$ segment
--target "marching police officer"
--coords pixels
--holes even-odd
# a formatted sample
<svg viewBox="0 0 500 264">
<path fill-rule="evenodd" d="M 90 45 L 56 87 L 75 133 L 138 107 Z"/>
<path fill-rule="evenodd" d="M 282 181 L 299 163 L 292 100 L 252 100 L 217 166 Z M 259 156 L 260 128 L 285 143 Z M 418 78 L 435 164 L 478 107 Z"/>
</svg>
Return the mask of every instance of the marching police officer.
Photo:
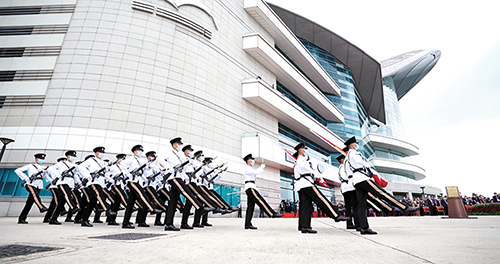
<svg viewBox="0 0 500 264">
<path fill-rule="evenodd" d="M 258 169 L 253 169 L 255 161 L 252 154 L 247 154 L 243 159 L 247 165 L 244 168 L 243 174 L 245 183 L 245 192 L 247 195 L 247 206 L 245 224 L 245 229 L 257 229 L 257 227 L 253 226 L 251 222 L 253 215 L 255 204 L 259 205 L 260 209 L 266 213 L 270 217 L 274 218 L 283 216 L 283 214 L 276 212 L 267 202 L 261 195 L 256 186 L 256 175 L 263 172 L 266 165 L 262 164 Z"/>
<path fill-rule="evenodd" d="M 356 206 L 357 202 L 356 194 L 356 190 L 352 184 L 349 177 L 345 172 L 344 165 L 345 155 L 342 154 L 336 158 L 340 165 L 338 169 L 339 179 L 341 183 L 341 192 L 344 198 L 345 206 L 345 216 L 353 218 L 353 219 L 346 221 L 346 229 L 355 229 L 360 226 L 357 223 L 357 218 L 352 211 Z M 344 152 L 346 152 L 349 150 L 345 147 Z M 354 218 L 354 224 L 352 223 Z"/>
<path fill-rule="evenodd" d="M 85 184 L 88 188 L 89 192 L 87 193 L 89 200 L 86 210 L 82 218 L 81 226 L 88 227 L 92 227 L 88 220 L 91 213 L 93 209 L 96 205 L 99 200 L 99 203 L 106 212 L 108 216 L 116 215 L 116 212 L 112 211 L 108 204 L 105 201 L 105 197 L 102 188 L 105 188 L 104 177 L 105 170 L 107 169 L 108 164 L 103 161 L 105 151 L 105 147 L 97 147 L 93 149 L 95 156 L 88 159 L 79 165 L 79 170 L 81 174 L 87 183 Z"/>
<path fill-rule="evenodd" d="M 35 159 L 35 163 L 29 164 L 19 168 L 14 171 L 21 179 L 25 181 L 24 186 L 29 194 L 24 207 L 18 219 L 18 224 L 29 224 L 26 220 L 28 214 L 34 202 L 40 210 L 40 213 L 46 212 L 48 209 L 43 205 L 39 196 L 40 189 L 43 188 L 43 183 L 42 178 L 49 182 L 51 180 L 48 176 L 46 172 L 46 167 L 42 166 L 42 165 L 45 160 L 46 154 L 44 153 L 38 153 L 34 155 Z M 26 176 L 25 171 L 27 174 Z"/>
<path fill-rule="evenodd" d="M 77 168 L 73 162 L 75 161 L 76 157 L 76 151 L 72 150 L 65 151 L 65 158 L 59 162 L 48 168 L 48 173 L 53 177 L 55 184 L 60 191 L 58 199 L 58 205 L 52 216 L 50 220 L 50 224 L 60 224 L 57 219 L 66 202 L 68 204 L 72 214 L 77 213 L 80 209 L 75 202 L 75 200 L 72 196 L 72 190 L 75 186 L 75 172 L 74 172 Z"/>
<path fill-rule="evenodd" d="M 354 136 L 345 142 L 346 147 L 349 149 L 344 166 L 346 171 L 347 175 L 352 175 L 352 182 L 356 190 L 356 194 L 358 201 L 356 209 L 356 216 L 357 216 L 361 234 L 378 234 L 369 228 L 366 212 L 366 201 L 369 193 L 395 207 L 399 208 L 406 214 L 418 210 L 418 207 L 413 207 L 407 206 L 401 203 L 394 197 L 378 186 L 377 184 L 370 180 L 370 165 L 363 157 L 361 153 L 356 150 L 358 143 Z"/>
<path fill-rule="evenodd" d="M 305 155 L 307 148 L 305 143 L 300 143 L 295 146 L 296 153 L 294 153 L 294 157 L 297 159 L 294 168 L 294 174 L 295 184 L 294 188 L 299 194 L 300 205 L 299 210 L 299 225 L 302 233 L 317 233 L 317 231 L 311 228 L 311 216 L 313 208 L 312 202 L 316 203 L 328 216 L 336 221 L 346 221 L 351 218 L 342 216 L 341 216 L 331 202 L 327 200 L 327 199 L 315 185 L 316 178 L 321 178 L 316 175 L 309 157 Z"/>
</svg>

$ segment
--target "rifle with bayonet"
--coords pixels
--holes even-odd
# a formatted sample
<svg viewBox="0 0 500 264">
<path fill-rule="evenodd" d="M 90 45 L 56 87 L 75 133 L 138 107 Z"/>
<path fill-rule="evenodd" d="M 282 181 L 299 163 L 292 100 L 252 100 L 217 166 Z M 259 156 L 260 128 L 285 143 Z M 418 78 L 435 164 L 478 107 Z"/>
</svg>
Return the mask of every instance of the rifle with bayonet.
<svg viewBox="0 0 500 264">
<path fill-rule="evenodd" d="M 195 177 L 196 173 L 200 171 L 201 170 L 203 166 L 200 166 L 200 167 L 196 169 L 196 170 L 192 172 L 188 172 L 186 173 L 190 179 L 191 180 Z"/>
<path fill-rule="evenodd" d="M 209 180 L 208 181 L 208 182 L 213 184 L 215 179 L 219 176 L 218 175 L 224 172 L 229 168 L 227 167 L 221 170 L 216 174 Z"/>
<path fill-rule="evenodd" d="M 208 182 L 208 175 L 209 175 L 215 171 L 216 170 L 221 168 L 226 165 L 227 165 L 227 163 L 223 163 L 225 164 L 222 164 L 205 173 L 201 176 L 201 178 L 206 179 Z"/>
<path fill-rule="evenodd" d="M 46 168 L 30 176 L 29 177 L 29 183 L 31 183 L 36 180 L 41 179 L 43 178 L 40 175 L 48 169 L 48 167 L 46 167 Z M 22 188 L 23 187 L 26 185 L 26 181 L 21 184 Z"/>
</svg>

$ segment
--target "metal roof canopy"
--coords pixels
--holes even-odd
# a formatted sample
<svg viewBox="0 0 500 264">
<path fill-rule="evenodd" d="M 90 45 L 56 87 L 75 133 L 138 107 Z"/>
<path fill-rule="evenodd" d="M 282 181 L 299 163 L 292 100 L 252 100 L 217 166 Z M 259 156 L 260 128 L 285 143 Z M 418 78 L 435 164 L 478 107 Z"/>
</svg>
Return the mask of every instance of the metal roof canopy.
<svg viewBox="0 0 500 264">
<path fill-rule="evenodd" d="M 338 35 L 308 19 L 282 8 L 267 2 L 267 3 L 279 17 L 290 29 L 296 36 L 304 39 L 316 45 L 325 50 L 350 68 L 353 77 L 359 94 L 361 98 L 361 102 L 368 114 L 370 116 L 386 124 L 384 100 L 383 96 L 381 66 L 376 60 L 354 45 Z"/>
</svg>

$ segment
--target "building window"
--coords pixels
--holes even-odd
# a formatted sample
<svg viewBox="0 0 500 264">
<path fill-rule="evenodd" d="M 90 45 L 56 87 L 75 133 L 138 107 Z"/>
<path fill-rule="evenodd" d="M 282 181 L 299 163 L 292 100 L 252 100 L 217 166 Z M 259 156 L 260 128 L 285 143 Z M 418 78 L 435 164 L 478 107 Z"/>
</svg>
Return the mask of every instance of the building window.
<svg viewBox="0 0 500 264">
<path fill-rule="evenodd" d="M 279 82 L 277 82 L 277 90 L 297 105 L 302 108 L 305 112 L 323 125 L 326 126 L 327 124 L 327 120 L 314 110 L 297 96 L 292 92 L 285 87 L 284 85 Z"/>
<path fill-rule="evenodd" d="M 298 143 L 303 142 L 307 145 L 307 147 L 325 156 L 328 156 L 332 153 L 305 137 L 291 129 L 279 123 L 279 134 L 293 141 Z"/>
<path fill-rule="evenodd" d="M 233 207 L 237 207 L 240 202 L 241 197 L 241 193 L 240 192 L 241 188 L 239 187 L 228 186 L 226 185 L 214 184 L 213 187 L 216 192 L 223 198 L 226 203 Z"/>
<path fill-rule="evenodd" d="M 23 181 L 13 172 L 16 169 L 0 168 L 0 196 L 6 196 L 27 197 L 29 194 L 24 187 L 20 186 Z M 52 196 L 49 190 L 44 188 L 40 190 L 40 197 L 50 197 Z M 43 179 L 43 186 L 46 186 L 48 183 Z"/>
<path fill-rule="evenodd" d="M 16 71 L 0 71 L 0 82 L 6 82 L 13 81 L 16 73 Z"/>
<path fill-rule="evenodd" d="M 22 57 L 24 52 L 24 49 L 26 48 L 0 48 L 0 57 Z"/>
</svg>

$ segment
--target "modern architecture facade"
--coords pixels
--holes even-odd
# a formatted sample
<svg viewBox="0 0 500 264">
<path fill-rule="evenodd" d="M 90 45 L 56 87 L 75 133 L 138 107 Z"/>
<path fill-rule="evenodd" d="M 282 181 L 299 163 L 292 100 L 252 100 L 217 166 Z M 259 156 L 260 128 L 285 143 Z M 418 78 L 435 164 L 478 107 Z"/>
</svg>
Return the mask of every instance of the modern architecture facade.
<svg viewBox="0 0 500 264">
<path fill-rule="evenodd" d="M 229 162 L 229 168 L 215 188 L 235 207 L 240 201 L 245 210 L 246 198 L 241 192 L 243 185 L 243 156 L 251 152 L 258 163 L 265 162 L 268 166 L 258 179 L 257 186 L 273 207 L 277 208 L 281 199 L 293 199 L 291 188 L 292 162 L 282 149 L 293 150 L 293 146 L 302 141 L 308 143 L 315 166 L 324 167 L 324 176 L 332 188 L 321 188 L 330 200 L 337 201 L 341 198 L 335 161 L 336 150 L 313 133 L 318 133 L 340 147 L 345 139 L 353 135 L 364 139 L 362 151 L 369 158 L 377 153 L 371 141 L 371 119 L 386 125 L 385 92 L 382 65 L 357 47 L 327 29 L 286 10 L 259 0 L 220 1 L 180 0 L 24 0 L 0 2 L 0 136 L 15 139 L 7 148 L 0 165 L 0 215 L 17 215 L 27 195 L 13 169 L 33 161 L 33 153 L 45 152 L 50 165 L 68 149 L 77 150 L 79 159 L 85 157 L 95 146 L 105 146 L 107 158 L 113 159 L 116 153 L 129 153 L 133 145 L 142 144 L 146 151 L 155 150 L 160 156 L 170 148 L 169 139 L 179 136 L 196 150 L 202 149 L 206 156 L 217 157 L 215 163 Z M 396 88 L 399 79 L 391 75 Z M 48 199 L 47 191 L 40 193 Z"/>
</svg>

